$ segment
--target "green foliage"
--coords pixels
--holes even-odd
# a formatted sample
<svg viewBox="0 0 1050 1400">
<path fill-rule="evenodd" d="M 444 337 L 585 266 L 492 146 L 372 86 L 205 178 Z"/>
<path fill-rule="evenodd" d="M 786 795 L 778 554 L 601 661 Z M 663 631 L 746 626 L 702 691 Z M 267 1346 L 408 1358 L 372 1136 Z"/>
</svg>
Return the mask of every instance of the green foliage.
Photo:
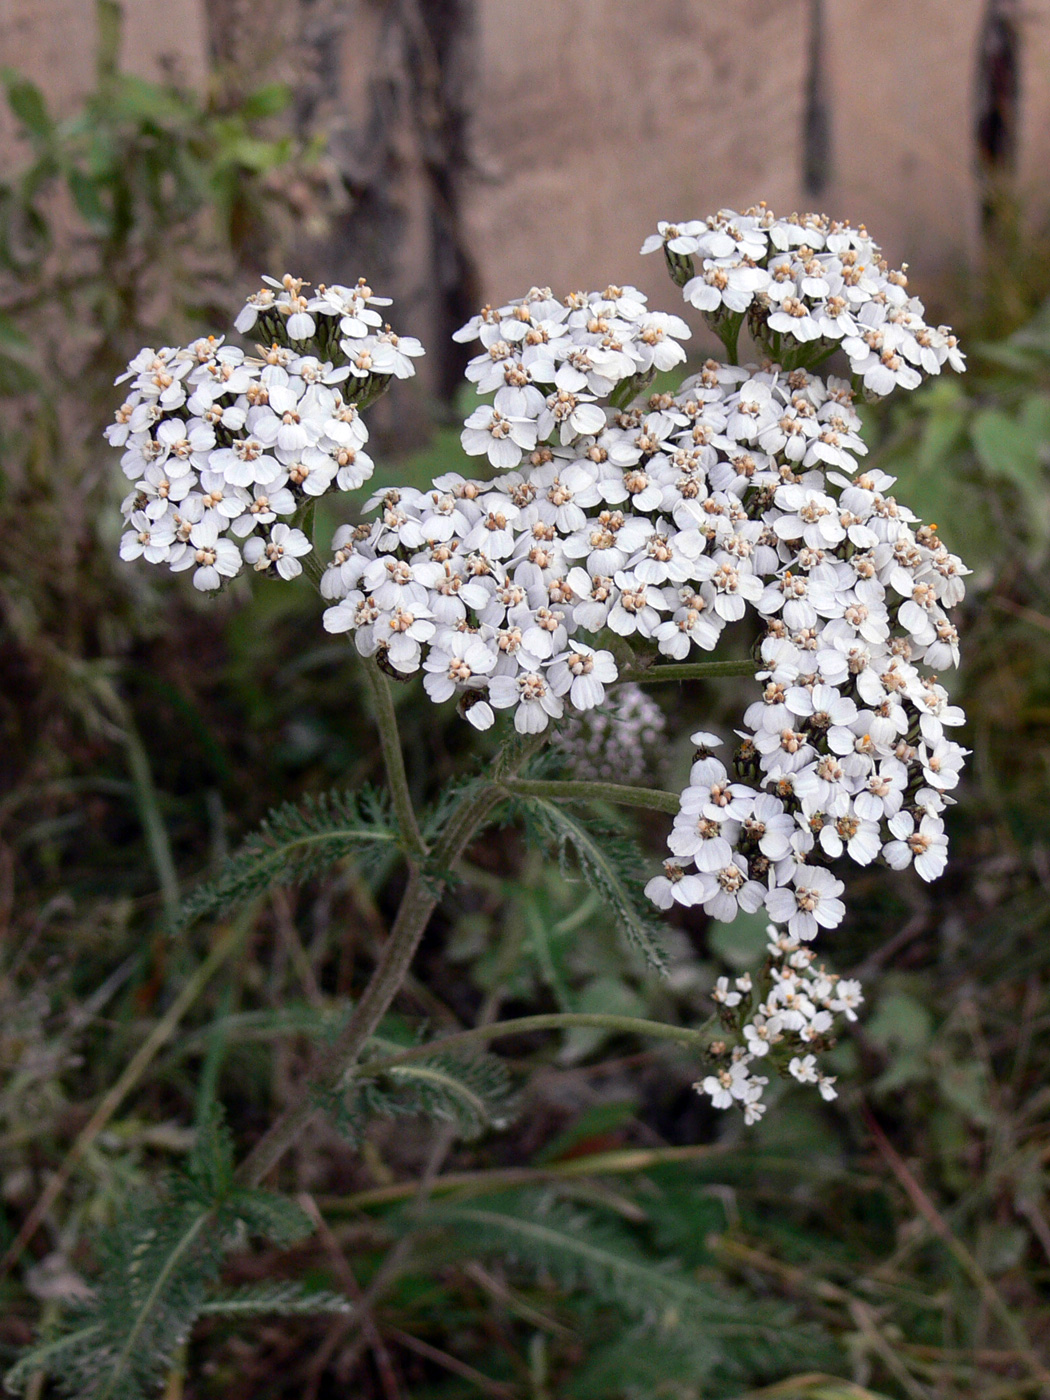
<svg viewBox="0 0 1050 1400">
<path fill-rule="evenodd" d="M 787 1307 L 756 1302 L 704 1282 L 674 1259 L 645 1248 L 643 1240 L 588 1208 L 556 1199 L 548 1193 L 518 1193 L 476 1204 L 468 1201 L 428 1207 L 424 1224 L 443 1226 L 447 1250 L 496 1255 L 523 1270 L 549 1278 L 591 1318 L 587 1328 L 605 1340 L 594 1346 L 589 1363 L 576 1372 L 568 1393 L 582 1397 L 641 1397 L 664 1392 L 655 1388 L 675 1381 L 697 1383 L 776 1374 L 776 1369 L 828 1358 L 827 1344 L 814 1329 L 799 1324 Z M 607 1308 L 635 1321 L 622 1331 L 599 1319 Z"/>
<path fill-rule="evenodd" d="M 377 1118 L 424 1116 L 454 1125 L 460 1137 L 473 1140 L 489 1129 L 506 1127 L 514 1112 L 514 1095 L 509 1073 L 497 1055 L 443 1052 L 437 1047 L 433 1055 L 387 1070 L 369 1079 L 366 1059 L 347 1090 L 336 1097 L 329 1108 L 339 1128 L 354 1141 L 359 1141 L 368 1123 Z M 369 1042 L 369 1053 L 390 1053 L 398 1048 L 375 1037 Z"/>
<path fill-rule="evenodd" d="M 240 1189 L 234 1183 L 232 1138 L 218 1114 L 212 1112 L 203 1122 L 185 1174 L 172 1179 L 163 1196 L 148 1190 L 134 1199 L 100 1244 L 100 1272 L 90 1299 L 72 1308 L 63 1331 L 27 1352 L 5 1379 L 8 1387 L 17 1391 L 35 1371 L 45 1370 L 75 1400 L 149 1400 L 169 1369 L 174 1356 L 205 1308 L 227 1251 L 245 1231 L 287 1246 L 312 1231 L 311 1221 L 296 1204 L 266 1191 Z"/>
<path fill-rule="evenodd" d="M 540 839 L 554 846 L 563 874 L 569 870 L 569 855 L 573 857 L 582 877 L 614 914 L 620 927 L 632 944 L 639 948 L 651 966 L 658 970 L 666 969 L 666 955 L 662 945 L 661 926 L 653 916 L 643 890 L 644 860 L 636 845 L 624 835 L 623 829 L 592 815 L 583 816 L 550 799 L 529 796 L 515 798 L 516 808 L 522 812 Z"/>
<path fill-rule="evenodd" d="M 323 1315 L 346 1315 L 352 1313 L 353 1307 L 346 1298 L 325 1290 L 308 1290 L 296 1282 L 272 1281 L 228 1291 L 219 1291 L 199 1305 L 198 1316 L 243 1319 L 276 1315 L 286 1317 Z"/>
<path fill-rule="evenodd" d="M 253 132 L 259 121 L 278 115 L 291 100 L 287 88 L 273 84 L 250 95 L 235 113 L 210 109 L 192 93 L 148 82 L 115 69 L 111 52 L 103 55 L 103 80 L 78 114 L 63 122 L 52 117 L 41 89 L 9 67 L 0 73 L 9 106 L 30 146 L 30 160 L 15 179 L 0 185 L 0 265 L 24 273 L 54 248 L 54 238 L 45 201 L 55 183 L 63 184 L 84 226 L 112 250 L 146 246 L 156 237 L 172 236 L 206 210 L 214 217 L 213 231 L 229 242 L 236 238 L 236 221 L 258 177 L 288 161 L 295 151 L 290 138 L 262 139 Z"/>
<path fill-rule="evenodd" d="M 201 886 L 182 903 L 174 923 L 174 932 L 183 929 L 202 917 L 228 912 L 231 908 L 283 884 L 300 883 L 351 855 L 375 862 L 399 840 L 387 796 L 369 787 L 357 793 L 330 793 L 307 797 L 300 804 L 286 803 L 272 811 L 253 835 L 226 861 L 215 879 Z"/>
<path fill-rule="evenodd" d="M 894 407 L 883 421 L 882 442 L 868 462 L 901 477 L 907 501 L 923 518 L 940 522 L 952 547 L 960 549 L 970 563 L 1004 557 L 1015 543 L 1041 557 L 1050 543 L 1050 306 L 1045 305 L 1027 324 L 1002 341 L 974 346 L 968 374 L 962 379 L 935 379 Z"/>
</svg>

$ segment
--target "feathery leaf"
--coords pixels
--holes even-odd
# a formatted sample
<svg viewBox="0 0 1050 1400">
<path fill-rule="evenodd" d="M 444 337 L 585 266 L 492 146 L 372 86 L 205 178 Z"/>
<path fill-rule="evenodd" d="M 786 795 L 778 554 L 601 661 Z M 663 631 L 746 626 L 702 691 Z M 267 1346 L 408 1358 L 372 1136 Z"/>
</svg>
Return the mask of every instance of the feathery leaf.
<svg viewBox="0 0 1050 1400">
<path fill-rule="evenodd" d="M 515 799 L 515 805 L 547 841 L 555 844 L 563 871 L 567 868 L 569 851 L 574 855 L 583 878 L 615 915 L 624 933 L 643 953 L 652 967 L 663 972 L 666 966 L 666 956 L 662 946 L 660 925 L 643 894 L 643 862 L 638 850 L 614 824 L 589 816 L 583 816 L 548 798 L 522 796 Z"/>
<path fill-rule="evenodd" d="M 12 1389 L 40 1369 L 55 1377 L 62 1389 L 77 1400 L 149 1400 L 163 1380 L 177 1351 L 208 1302 L 227 1250 L 245 1230 L 283 1244 L 292 1243 L 313 1228 L 308 1216 L 295 1203 L 266 1191 L 233 1189 L 232 1142 L 219 1113 L 214 1111 L 202 1122 L 186 1175 L 174 1178 L 163 1198 L 149 1192 L 134 1198 L 100 1245 L 102 1269 L 89 1299 L 69 1310 L 67 1333 L 45 1339 L 22 1357 L 7 1379 Z"/>
<path fill-rule="evenodd" d="M 453 1124 L 462 1138 L 473 1139 L 490 1127 L 504 1127 L 514 1111 L 513 1089 L 508 1072 L 502 1061 L 492 1054 L 443 1052 L 436 1046 L 434 1055 L 386 1070 L 370 1081 L 366 1076 L 367 1064 L 330 1108 L 340 1129 L 356 1141 L 369 1120 L 377 1116 L 400 1117 L 422 1115 Z M 384 1046 L 373 1038 L 369 1047 L 383 1052 Z M 389 1044 L 385 1052 L 400 1048 Z"/>
<path fill-rule="evenodd" d="M 326 1290 L 307 1291 L 301 1284 L 289 1281 L 273 1281 L 220 1293 L 208 1299 L 200 1309 L 200 1315 L 238 1318 L 269 1315 L 300 1316 L 323 1314 L 351 1314 L 353 1307 L 347 1298 Z"/>
<path fill-rule="evenodd" d="M 216 878 L 198 888 L 183 902 L 175 918 L 173 931 L 182 930 L 201 917 L 225 911 L 278 885 L 306 879 L 348 855 L 356 853 L 373 860 L 397 845 L 399 836 L 385 795 L 367 787 L 359 793 L 330 793 L 304 799 L 300 804 L 287 803 L 273 810 L 254 834 L 227 860 Z"/>
</svg>

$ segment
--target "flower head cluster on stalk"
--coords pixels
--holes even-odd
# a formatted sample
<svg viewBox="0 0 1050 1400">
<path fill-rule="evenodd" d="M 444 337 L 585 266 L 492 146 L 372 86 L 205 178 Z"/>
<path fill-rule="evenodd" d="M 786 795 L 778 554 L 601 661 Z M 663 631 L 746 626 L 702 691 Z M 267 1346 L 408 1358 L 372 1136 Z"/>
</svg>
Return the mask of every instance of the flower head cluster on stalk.
<svg viewBox="0 0 1050 1400">
<path fill-rule="evenodd" d="M 714 652 L 726 627 L 752 612 L 764 628 L 755 662 L 760 693 L 744 714 L 734 753 L 722 761 L 715 736 L 703 734 L 669 839 L 670 857 L 646 890 L 658 907 L 699 906 L 720 922 L 763 910 L 769 921 L 769 955 L 761 978 L 720 982 L 714 992 L 726 1038 L 712 1044 L 712 1071 L 696 1086 L 718 1107 L 740 1106 L 748 1123 L 763 1114 L 764 1066 L 835 1096 L 816 1058 L 831 1043 L 836 1017 L 853 1018 L 862 990 L 819 964 L 810 943 L 844 918 L 843 885 L 831 863 L 912 865 L 923 880 L 936 879 L 947 861 L 943 817 L 966 753 L 950 735 L 964 718 L 936 677 L 959 661 L 952 619 L 967 570 L 892 494 L 893 478 L 865 469 L 857 393 L 879 396 L 964 363 L 949 329 L 929 327 L 903 272 L 890 269 L 866 232 L 813 215 L 778 219 L 765 207 L 660 228 L 641 251 L 663 248 L 672 276 L 725 342 L 728 363 L 709 359 L 673 392 L 648 393 L 654 375 L 684 363 L 687 323 L 649 308 L 644 294 L 627 285 L 557 298 L 546 287 L 474 317 L 455 337 L 478 347 L 466 371 L 484 401 L 466 418 L 461 444 L 487 475 L 442 474 L 429 488 L 380 491 L 367 504 L 375 518 L 339 529 L 320 585 L 327 631 L 351 634 L 358 651 L 400 678 L 419 673 L 433 702 L 457 698 L 461 714 L 480 730 L 508 710 L 518 731 L 533 735 L 586 712 L 604 712 L 626 651 L 635 665 Z M 359 487 L 371 472 L 359 412 L 392 377 L 409 373 L 419 344 L 381 330 L 370 288 L 321 288 L 310 298 L 288 277 L 252 297 L 236 323 L 272 344 L 254 360 L 218 342 L 142 355 L 131 365 L 132 393 L 110 434 L 135 485 L 122 552 L 189 569 L 206 589 L 247 562 L 289 578 L 310 541 L 275 518 L 294 514 L 306 493 Z M 761 357 L 747 366 L 734 363 L 744 323 Z M 845 353 L 850 379 L 816 373 L 836 350 Z"/>
<path fill-rule="evenodd" d="M 253 357 L 221 338 L 205 337 L 184 348 L 142 349 L 117 382 L 128 382 L 128 394 L 106 434 L 112 446 L 122 448 L 121 466 L 134 485 L 122 508 L 128 528 L 121 541 L 121 556 L 193 572 L 193 584 L 202 591 L 214 591 L 245 566 L 285 579 L 297 577 L 313 542 L 290 520 L 301 519 L 305 506 L 331 490 L 352 491 L 371 478 L 374 464 L 364 449 L 368 436 L 360 411 L 382 393 L 392 379 L 413 375 L 412 359 L 424 352 L 418 341 L 392 333 L 374 307 L 389 304 L 362 281 L 353 287 L 318 287 L 314 296 L 304 295 L 304 282 L 287 274 L 281 282 L 269 278 L 238 315 L 235 329 L 262 337 Z"/>
</svg>

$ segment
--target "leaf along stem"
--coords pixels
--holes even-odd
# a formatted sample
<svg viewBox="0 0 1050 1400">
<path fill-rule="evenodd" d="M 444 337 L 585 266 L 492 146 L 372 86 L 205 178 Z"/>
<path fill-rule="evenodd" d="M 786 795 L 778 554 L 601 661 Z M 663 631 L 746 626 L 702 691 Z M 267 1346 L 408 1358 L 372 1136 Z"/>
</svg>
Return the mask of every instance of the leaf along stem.
<svg viewBox="0 0 1050 1400">
<path fill-rule="evenodd" d="M 599 781 L 511 779 L 506 780 L 505 786 L 510 792 L 522 795 L 583 802 L 600 801 L 658 811 L 676 815 L 680 806 L 680 795 L 666 791 Z"/>
</svg>

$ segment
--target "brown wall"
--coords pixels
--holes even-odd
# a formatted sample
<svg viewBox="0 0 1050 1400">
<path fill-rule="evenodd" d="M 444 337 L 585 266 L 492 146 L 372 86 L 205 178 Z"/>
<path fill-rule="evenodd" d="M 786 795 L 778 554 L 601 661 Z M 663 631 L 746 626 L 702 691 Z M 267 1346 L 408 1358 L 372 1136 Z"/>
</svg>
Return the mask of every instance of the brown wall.
<svg viewBox="0 0 1050 1400">
<path fill-rule="evenodd" d="M 543 282 L 557 289 L 631 279 L 671 304 L 676 298 L 657 262 L 636 257 L 641 240 L 659 217 L 684 218 L 765 198 L 779 211 L 815 206 L 869 225 L 894 260 L 908 260 L 920 288 L 978 251 L 980 196 L 974 149 L 974 93 L 982 29 L 991 0 L 522 0 L 156 0 L 125 0 L 125 63 L 148 76 L 171 72 L 194 86 L 206 83 L 210 54 L 237 68 L 241 85 L 276 76 L 294 84 L 302 127 L 322 129 L 352 193 L 353 210 L 324 242 L 303 250 L 311 273 L 349 277 L 364 269 L 399 293 L 423 334 L 439 333 L 459 312 L 457 297 L 504 298 Z M 0 61 L 26 70 L 67 111 L 92 82 L 95 0 L 0 0 Z M 1050 0 L 997 0 L 1022 35 L 1016 180 L 1039 218 L 1050 208 Z M 804 189 L 806 115 L 816 99 L 828 123 L 830 143 L 818 194 Z M 9 122 L 0 126 L 0 155 L 12 152 Z M 812 19 L 824 16 L 816 49 Z"/>
</svg>

